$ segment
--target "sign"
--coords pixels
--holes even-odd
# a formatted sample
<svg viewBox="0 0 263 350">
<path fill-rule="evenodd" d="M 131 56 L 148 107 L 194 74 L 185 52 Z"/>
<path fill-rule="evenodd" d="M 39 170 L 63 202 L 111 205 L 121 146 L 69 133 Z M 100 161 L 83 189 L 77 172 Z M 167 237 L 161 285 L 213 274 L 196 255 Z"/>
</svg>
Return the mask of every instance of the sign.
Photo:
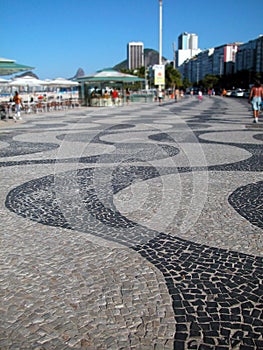
<svg viewBox="0 0 263 350">
<path fill-rule="evenodd" d="M 163 65 L 154 65 L 153 70 L 154 68 L 154 85 L 165 85 L 165 66 Z"/>
</svg>

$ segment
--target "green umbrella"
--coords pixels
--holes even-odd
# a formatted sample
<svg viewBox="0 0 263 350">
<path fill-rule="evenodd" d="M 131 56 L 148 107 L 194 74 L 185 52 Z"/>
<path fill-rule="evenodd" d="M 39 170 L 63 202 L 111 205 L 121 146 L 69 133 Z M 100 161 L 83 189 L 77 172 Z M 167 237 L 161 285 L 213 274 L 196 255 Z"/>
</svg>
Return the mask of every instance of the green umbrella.
<svg viewBox="0 0 263 350">
<path fill-rule="evenodd" d="M 10 75 L 19 72 L 24 71 L 28 71 L 36 68 L 32 67 L 16 63 L 16 61 L 3 58 L 0 58 L 0 76 L 6 75 Z"/>
</svg>

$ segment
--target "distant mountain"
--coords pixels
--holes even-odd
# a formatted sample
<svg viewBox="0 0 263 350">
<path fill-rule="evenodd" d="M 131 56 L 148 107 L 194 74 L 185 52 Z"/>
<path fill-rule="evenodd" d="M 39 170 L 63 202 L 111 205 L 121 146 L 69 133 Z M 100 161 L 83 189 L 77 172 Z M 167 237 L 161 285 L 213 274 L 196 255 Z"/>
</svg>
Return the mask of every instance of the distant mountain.
<svg viewBox="0 0 263 350">
<path fill-rule="evenodd" d="M 69 79 L 75 79 L 85 76 L 85 73 L 83 69 L 82 68 L 78 68 L 78 69 L 75 75 L 71 78 Z"/>
<path fill-rule="evenodd" d="M 125 60 L 121 62 L 114 66 L 113 69 L 119 71 L 122 69 L 127 69 L 127 60 Z"/>
<path fill-rule="evenodd" d="M 159 52 L 155 50 L 147 48 L 145 49 L 144 50 L 145 62 L 145 66 L 151 66 L 157 64 L 159 64 Z M 122 69 L 127 69 L 128 67 L 128 63 L 127 59 L 126 59 L 113 67 L 113 69 L 120 71 Z M 162 57 L 164 62 L 168 60 L 164 57 Z"/>
<path fill-rule="evenodd" d="M 39 79 L 39 77 L 34 73 L 30 71 L 31 72 L 25 72 L 19 75 L 14 76 L 17 78 L 18 78 L 26 76 L 30 76 L 34 78 Z"/>
</svg>

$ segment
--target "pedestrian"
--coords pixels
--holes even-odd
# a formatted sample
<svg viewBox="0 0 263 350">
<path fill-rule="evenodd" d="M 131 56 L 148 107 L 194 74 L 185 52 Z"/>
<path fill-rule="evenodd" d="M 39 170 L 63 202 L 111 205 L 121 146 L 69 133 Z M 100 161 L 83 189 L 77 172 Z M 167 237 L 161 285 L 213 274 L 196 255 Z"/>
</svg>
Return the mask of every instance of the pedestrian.
<svg viewBox="0 0 263 350">
<path fill-rule="evenodd" d="M 199 90 L 198 95 L 198 100 L 201 102 L 203 98 L 203 95 L 201 90 Z"/>
<path fill-rule="evenodd" d="M 129 104 L 130 98 L 130 92 L 128 88 L 126 88 L 126 100 L 127 106 Z"/>
<path fill-rule="evenodd" d="M 22 119 L 21 116 L 21 111 L 22 99 L 18 93 L 18 91 L 16 91 L 14 97 L 13 96 L 13 100 L 15 103 L 15 115 L 14 119 L 16 120 L 16 116 L 18 119 Z"/>
<path fill-rule="evenodd" d="M 114 90 L 112 92 L 112 96 L 113 104 L 116 105 L 117 105 L 118 101 L 118 95 L 119 97 L 118 92 L 114 87 Z"/>
<path fill-rule="evenodd" d="M 159 90 L 158 94 L 159 106 L 162 102 L 164 97 L 164 92 L 161 90 Z"/>
<path fill-rule="evenodd" d="M 180 98 L 180 93 L 178 87 L 175 91 L 175 100 L 178 102 Z"/>
<path fill-rule="evenodd" d="M 227 92 L 225 88 L 222 90 L 222 92 L 221 96 L 224 97 L 226 96 Z"/>
<path fill-rule="evenodd" d="M 251 89 L 249 97 L 249 103 L 251 103 L 253 112 L 254 122 L 254 123 L 258 123 L 259 112 L 263 98 L 263 89 L 261 85 L 260 81 L 256 80 L 252 88 Z"/>
</svg>

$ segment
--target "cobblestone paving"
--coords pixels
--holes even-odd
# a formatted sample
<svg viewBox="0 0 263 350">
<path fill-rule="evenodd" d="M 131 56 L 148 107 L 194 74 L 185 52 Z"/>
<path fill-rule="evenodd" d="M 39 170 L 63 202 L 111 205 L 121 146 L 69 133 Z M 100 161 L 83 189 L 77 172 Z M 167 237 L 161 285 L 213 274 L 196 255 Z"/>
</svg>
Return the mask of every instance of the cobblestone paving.
<svg viewBox="0 0 263 350">
<path fill-rule="evenodd" d="M 2 125 L 0 131 L 0 165 L 2 174 L 0 200 L 1 219 L 0 284 L 0 349 L 92 349 L 201 349 L 263 349 L 262 266 L 263 247 L 262 240 L 262 164 L 263 123 L 252 125 L 252 114 L 244 100 L 217 97 L 204 99 L 201 103 L 189 97 L 178 103 L 154 104 L 138 104 L 117 108 L 81 108 L 49 115 L 24 116 L 24 123 Z"/>
</svg>

